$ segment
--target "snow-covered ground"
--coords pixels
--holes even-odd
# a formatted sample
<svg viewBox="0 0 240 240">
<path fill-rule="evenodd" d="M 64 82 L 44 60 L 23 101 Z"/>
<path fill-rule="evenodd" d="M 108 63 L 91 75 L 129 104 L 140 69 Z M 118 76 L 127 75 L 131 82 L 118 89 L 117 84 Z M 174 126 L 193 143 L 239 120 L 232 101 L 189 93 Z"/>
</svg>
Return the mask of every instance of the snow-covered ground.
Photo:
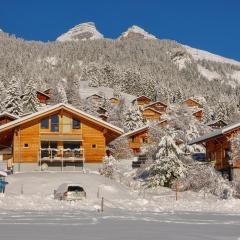
<svg viewBox="0 0 240 240">
<path fill-rule="evenodd" d="M 31 210 L 40 211 L 45 210 L 74 209 L 90 211 L 97 211 L 100 207 L 100 199 L 104 197 L 106 207 L 112 209 L 119 209 L 138 212 L 149 211 L 159 212 L 166 211 L 182 211 L 205 212 L 213 212 L 240 213 L 240 200 L 236 199 L 224 200 L 218 200 L 216 197 L 202 193 L 186 192 L 181 192 L 178 201 L 175 200 L 175 192 L 166 188 L 161 188 L 154 190 L 149 190 L 139 189 L 136 183 L 129 181 L 130 188 L 124 184 L 115 181 L 101 176 L 97 172 L 93 171 L 84 173 L 80 172 L 45 172 L 23 173 L 19 173 L 8 177 L 9 186 L 7 186 L 5 196 L 0 198 L 0 209 L 11 210 Z M 71 202 L 57 201 L 53 199 L 53 192 L 60 184 L 66 182 L 73 182 L 82 184 L 87 193 L 87 199 L 80 202 Z M 96 197 L 98 192 L 101 198 Z M 121 181 L 124 182 L 124 177 Z"/>
<path fill-rule="evenodd" d="M 6 189 L 5 196 L 0 196 L 0 238 L 9 240 L 16 239 L 20 240 L 33 239 L 37 240 L 44 239 L 82 239 L 86 240 L 103 239 L 182 239 L 186 240 L 203 239 L 240 239 L 240 200 L 218 200 L 212 196 L 206 196 L 202 193 L 194 193 L 188 192 L 180 193 L 180 199 L 176 202 L 174 192 L 165 188 L 161 188 L 156 191 L 139 191 L 131 180 L 127 186 L 99 175 L 96 168 L 82 172 L 42 172 L 20 173 L 9 176 L 7 180 L 9 184 Z M 53 192 L 62 182 L 70 182 L 81 183 L 87 192 L 87 200 L 72 202 L 53 200 Z M 127 179 L 132 174 L 129 170 L 130 163 L 123 162 L 119 164 Z M 104 212 L 100 212 L 101 197 L 104 197 Z"/>
</svg>

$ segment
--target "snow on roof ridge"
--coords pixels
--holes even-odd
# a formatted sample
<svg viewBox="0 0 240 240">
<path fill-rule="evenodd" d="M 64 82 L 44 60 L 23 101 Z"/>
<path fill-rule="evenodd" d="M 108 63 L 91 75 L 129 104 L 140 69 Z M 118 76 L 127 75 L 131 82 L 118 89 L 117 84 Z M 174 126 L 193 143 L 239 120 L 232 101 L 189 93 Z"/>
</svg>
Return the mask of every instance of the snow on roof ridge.
<svg viewBox="0 0 240 240">
<path fill-rule="evenodd" d="M 206 123 L 206 125 L 210 125 L 218 122 L 221 121 L 227 124 L 227 122 L 223 120 L 221 118 L 219 119 L 213 120 Z"/>
<path fill-rule="evenodd" d="M 31 118 L 47 112 L 58 108 L 62 106 L 63 107 L 70 109 L 94 120 L 112 128 L 120 132 L 124 133 L 123 129 L 122 129 L 111 124 L 87 113 L 76 108 L 68 104 L 62 103 L 58 103 L 58 104 L 51 106 L 39 111 L 26 116 L 21 118 L 19 118 L 13 121 L 0 126 L 0 131 L 5 128 L 9 127 L 17 123 L 20 123 Z"/>
<path fill-rule="evenodd" d="M 149 109 L 157 113 L 160 113 L 162 116 L 163 113 L 159 111 L 154 108 L 150 107 L 145 107 L 144 110 Z"/>
<path fill-rule="evenodd" d="M 145 126 L 132 130 L 122 135 L 121 137 L 125 137 L 133 134 L 142 130 L 149 128 L 149 125 L 145 125 Z"/>
<path fill-rule="evenodd" d="M 158 100 L 158 101 L 153 102 L 148 104 L 146 107 L 153 105 L 157 103 L 160 103 L 166 106 L 167 106 L 167 104 L 163 102 Z"/>
</svg>

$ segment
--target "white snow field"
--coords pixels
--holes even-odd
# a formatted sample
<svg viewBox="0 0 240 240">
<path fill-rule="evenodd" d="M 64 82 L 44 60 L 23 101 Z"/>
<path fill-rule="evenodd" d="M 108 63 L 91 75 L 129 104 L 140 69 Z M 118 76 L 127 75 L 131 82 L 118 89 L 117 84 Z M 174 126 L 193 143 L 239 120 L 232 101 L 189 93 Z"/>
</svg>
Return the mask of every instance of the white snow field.
<svg viewBox="0 0 240 240">
<path fill-rule="evenodd" d="M 139 190 L 135 190 L 122 184 L 99 175 L 96 171 L 87 171 L 81 172 L 42 172 L 20 173 L 9 176 L 7 180 L 9 184 L 6 189 L 5 196 L 0 196 L 0 239 L 9 240 L 17 239 L 21 240 L 32 239 L 36 240 L 49 239 L 64 239 L 68 240 L 75 239 L 139 239 L 182 239 L 186 240 L 203 239 L 240 239 L 240 201 L 235 199 L 229 200 L 219 200 L 210 196 L 203 197 L 203 193 L 194 193 L 188 192 L 180 194 L 180 199 L 176 202 L 174 192 L 165 188 L 161 188 L 156 191 L 146 191 L 139 194 Z M 87 200 L 70 202 L 53 200 L 53 192 L 62 182 L 73 182 L 82 184 L 87 193 Z M 100 207 L 101 197 L 104 197 L 104 212 L 99 211 Z"/>
</svg>

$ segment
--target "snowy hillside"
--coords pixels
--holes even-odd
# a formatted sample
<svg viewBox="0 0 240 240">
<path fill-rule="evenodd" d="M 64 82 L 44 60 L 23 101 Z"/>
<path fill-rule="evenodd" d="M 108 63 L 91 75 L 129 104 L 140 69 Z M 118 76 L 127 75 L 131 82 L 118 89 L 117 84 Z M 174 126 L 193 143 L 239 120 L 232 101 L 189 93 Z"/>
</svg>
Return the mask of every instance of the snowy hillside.
<svg viewBox="0 0 240 240">
<path fill-rule="evenodd" d="M 89 40 L 102 39 L 103 37 L 103 36 L 96 28 L 94 23 L 93 22 L 89 22 L 87 23 L 83 23 L 76 26 L 72 28 L 67 32 L 58 37 L 57 40 L 58 41 L 62 42 L 67 41 L 74 41 L 85 40 Z"/>
<path fill-rule="evenodd" d="M 131 26 L 133 27 L 128 28 L 128 30 L 120 35 L 119 39 L 124 39 L 129 38 L 133 39 L 134 38 L 153 39 L 158 39 L 155 36 L 147 32 L 143 29 L 135 25 Z"/>
</svg>

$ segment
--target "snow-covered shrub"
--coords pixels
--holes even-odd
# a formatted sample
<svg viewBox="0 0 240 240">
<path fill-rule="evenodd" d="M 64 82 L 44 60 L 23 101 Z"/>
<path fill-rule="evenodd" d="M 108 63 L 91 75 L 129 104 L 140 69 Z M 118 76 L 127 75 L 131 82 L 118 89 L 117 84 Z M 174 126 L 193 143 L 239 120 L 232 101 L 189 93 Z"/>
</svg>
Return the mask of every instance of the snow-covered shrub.
<svg viewBox="0 0 240 240">
<path fill-rule="evenodd" d="M 186 168 L 180 160 L 175 156 L 171 156 L 158 160 L 152 164 L 149 168 L 149 173 L 148 184 L 147 182 L 148 187 L 156 187 L 158 186 L 171 187 L 175 180 L 183 177 L 185 173 L 186 169 Z"/>
<path fill-rule="evenodd" d="M 233 193 L 233 189 L 230 184 L 228 180 L 224 179 L 219 172 L 216 171 L 213 167 L 213 166 L 205 164 L 193 162 L 188 168 L 188 170 L 186 173 L 185 177 L 182 179 L 180 184 L 184 185 L 186 189 L 184 190 L 190 190 L 198 192 L 199 191 L 204 191 L 212 194 L 217 196 L 221 198 L 226 198 L 226 192 L 230 197 Z"/>
<path fill-rule="evenodd" d="M 113 176 L 114 171 L 115 169 L 114 162 L 116 161 L 114 157 L 111 155 L 109 156 L 105 156 L 103 160 L 103 166 L 100 170 L 99 168 L 99 173 L 104 176 L 110 178 L 114 177 Z"/>
</svg>

